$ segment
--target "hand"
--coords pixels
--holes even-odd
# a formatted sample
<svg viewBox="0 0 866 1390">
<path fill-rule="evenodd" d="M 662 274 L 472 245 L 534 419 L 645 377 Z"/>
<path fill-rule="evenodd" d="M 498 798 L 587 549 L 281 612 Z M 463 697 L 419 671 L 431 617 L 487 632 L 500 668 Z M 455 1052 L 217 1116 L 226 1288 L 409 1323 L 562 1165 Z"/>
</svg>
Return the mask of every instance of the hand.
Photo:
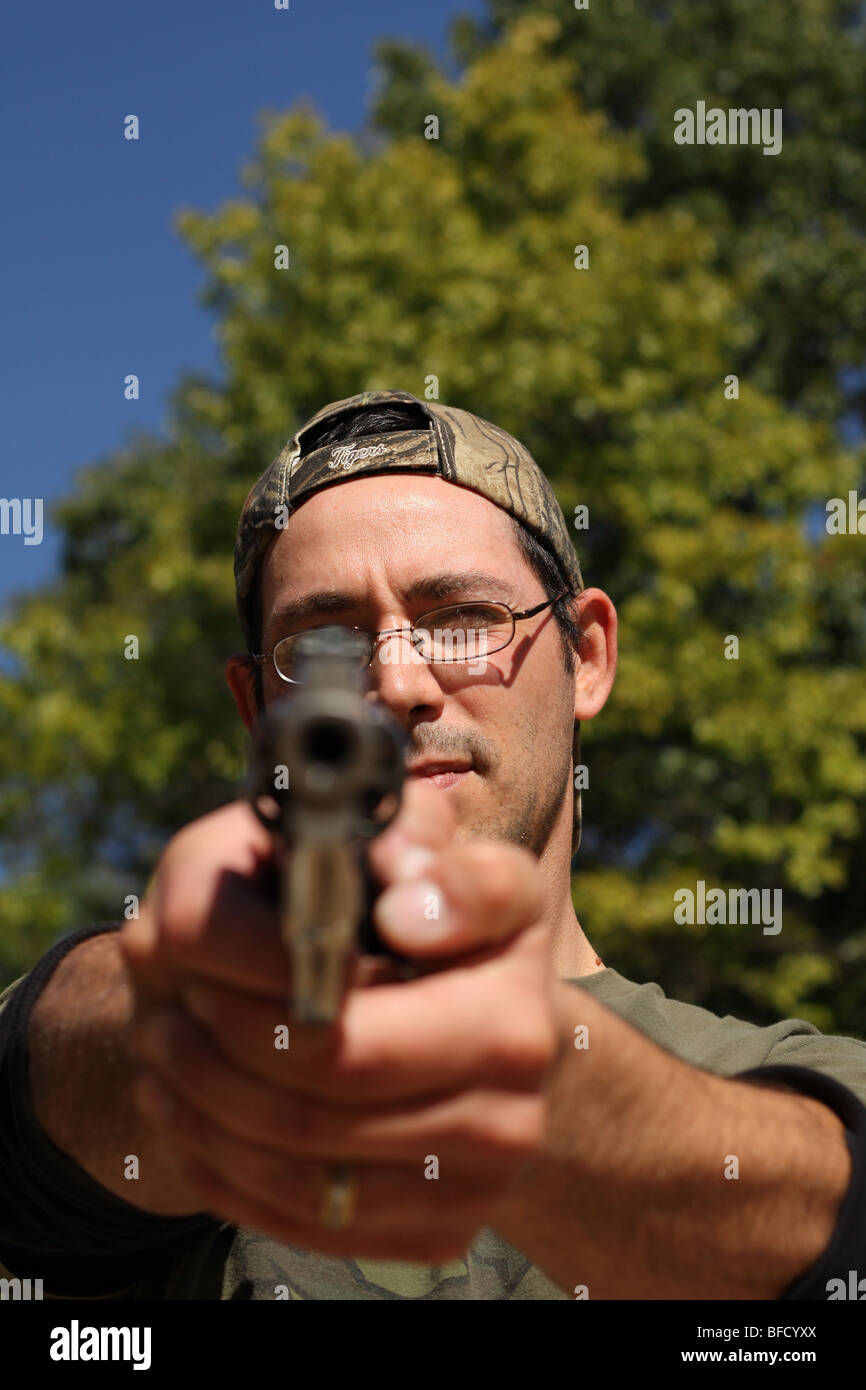
<svg viewBox="0 0 866 1390">
<path fill-rule="evenodd" d="M 149 1074 L 135 1090 L 142 1105 L 155 1081 L 169 1110 L 160 1123 L 202 1209 L 290 1244 L 331 1254 L 437 1263 L 462 1255 L 542 1141 L 546 1119 L 545 1079 L 557 1053 L 549 931 L 540 922 L 543 904 L 537 860 L 526 850 L 489 841 L 454 843 L 453 818 L 441 791 L 410 781 L 399 817 L 369 849 L 370 863 L 385 887 L 374 909 L 378 929 L 395 948 L 423 963 L 427 973 L 413 981 L 352 988 L 335 1028 L 302 1027 L 286 1017 L 289 972 L 272 900 L 265 891 L 271 842 L 246 805 L 233 805 L 185 829 L 168 848 L 143 920 L 124 930 L 140 1003 L 133 1044 L 146 1060 Z M 318 1221 L 326 1167 L 336 1161 L 352 1164 L 358 1183 L 357 1211 L 344 1230 L 330 1231 Z M 289 1023 L 289 1049 L 275 1047 L 275 1030 Z"/>
</svg>

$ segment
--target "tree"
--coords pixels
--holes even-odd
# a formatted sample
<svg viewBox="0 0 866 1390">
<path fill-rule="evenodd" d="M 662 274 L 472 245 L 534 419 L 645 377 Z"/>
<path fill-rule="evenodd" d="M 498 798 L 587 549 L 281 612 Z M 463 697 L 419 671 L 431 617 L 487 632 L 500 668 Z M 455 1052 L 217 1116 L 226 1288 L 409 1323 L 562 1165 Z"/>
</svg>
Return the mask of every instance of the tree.
<svg viewBox="0 0 866 1390">
<path fill-rule="evenodd" d="M 752 328 L 732 369 L 807 414 L 866 429 L 866 240 L 866 8 L 860 0 L 719 0 L 696 6 L 692 0 L 609 0 L 580 11 L 560 0 L 487 0 L 487 18 L 464 17 L 453 24 L 452 43 L 458 63 L 471 63 L 517 19 L 528 14 L 556 16 L 560 26 L 550 51 L 569 60 L 572 88 L 585 109 L 602 113 L 612 128 L 636 133 L 644 159 L 642 175 L 632 183 L 624 207 L 627 216 L 644 209 L 686 207 L 715 238 L 714 266 L 725 276 L 735 272 L 743 290 L 739 303 Z M 435 88 L 436 65 L 423 48 L 390 39 L 379 44 L 380 89 L 373 125 L 396 136 L 417 127 Z M 699 101 L 725 109 L 778 108 L 784 113 L 782 155 L 765 158 L 751 146 L 673 144 L 674 113 Z"/>
<path fill-rule="evenodd" d="M 88 472 L 58 515 L 66 537 L 62 578 L 48 591 L 19 601 L 2 634 L 19 667 L 0 683 L 0 707 L 14 735 L 0 753 L 0 824 L 9 845 L 0 948 L 6 975 L 23 970 L 55 934 L 96 916 L 119 917 L 125 895 L 142 891 L 158 844 L 181 823 L 236 793 L 245 744 L 220 678 L 221 659 L 238 644 L 231 616 L 230 541 L 247 488 L 299 423 L 327 401 L 389 385 L 470 408 L 521 437 L 554 481 L 567 516 L 586 504 L 591 524 L 575 534 L 587 582 L 607 588 L 620 609 L 621 673 L 608 707 L 586 730 L 585 840 L 574 882 L 576 905 L 592 941 L 623 974 L 661 980 L 675 996 L 764 1020 L 795 1012 L 825 1026 L 856 1028 L 866 985 L 844 971 L 866 951 L 862 882 L 866 772 L 862 538 L 826 534 L 823 503 L 856 487 L 861 462 L 822 419 L 808 417 L 744 377 L 736 399 L 724 382 L 757 339 L 750 267 L 718 268 L 716 235 L 686 206 L 634 209 L 630 199 L 648 171 L 638 135 L 618 130 L 580 102 L 558 23 L 543 15 L 518 22 L 455 81 L 431 71 L 419 122 L 366 143 L 328 133 L 311 109 L 267 114 L 242 197 L 210 214 L 186 210 L 178 226 L 208 271 L 207 299 L 218 317 L 227 379 L 179 383 L 168 444 L 143 438 Z M 676 927 L 673 894 L 700 879 L 719 886 L 784 888 L 784 930 L 776 936 L 754 927 Z M 139 660 L 123 656 L 127 635 L 139 635 Z M 725 659 L 727 636 L 739 637 L 739 660 Z"/>
</svg>

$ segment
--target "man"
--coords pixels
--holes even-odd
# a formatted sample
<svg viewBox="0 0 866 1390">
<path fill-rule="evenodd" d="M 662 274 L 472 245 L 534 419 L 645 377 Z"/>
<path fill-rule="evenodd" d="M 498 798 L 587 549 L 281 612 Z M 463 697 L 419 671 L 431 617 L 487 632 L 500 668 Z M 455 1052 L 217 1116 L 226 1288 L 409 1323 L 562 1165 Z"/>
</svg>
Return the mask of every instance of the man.
<svg viewBox="0 0 866 1390">
<path fill-rule="evenodd" d="M 382 885 L 374 920 L 387 945 L 418 963 L 413 980 L 362 966 L 336 1029 L 292 1025 L 288 1049 L 273 1042 L 286 1017 L 289 965 L 279 938 L 270 837 L 241 801 L 187 827 L 167 846 L 138 922 L 67 937 L 3 996 L 0 1152 L 0 1259 L 10 1275 L 40 1277 L 51 1296 L 233 1298 L 827 1298 L 828 1280 L 866 1266 L 866 1045 L 789 1019 L 764 1029 L 666 999 L 657 985 L 631 983 L 600 962 L 574 916 L 569 868 L 580 837 L 580 793 L 574 793 L 580 722 L 601 711 L 615 679 L 617 618 L 607 595 L 584 587 L 567 528 L 549 485 L 523 446 L 489 421 L 397 391 L 377 391 L 326 406 L 301 428 L 250 492 L 239 524 L 235 565 L 240 616 L 250 650 L 228 661 L 227 678 L 245 724 L 291 688 L 293 635 L 329 623 L 358 630 L 371 692 L 407 731 L 409 779 L 400 815 L 370 847 L 370 864 Z M 429 632 L 455 623 L 454 606 L 480 614 L 490 639 L 483 662 L 437 658 Z"/>
</svg>

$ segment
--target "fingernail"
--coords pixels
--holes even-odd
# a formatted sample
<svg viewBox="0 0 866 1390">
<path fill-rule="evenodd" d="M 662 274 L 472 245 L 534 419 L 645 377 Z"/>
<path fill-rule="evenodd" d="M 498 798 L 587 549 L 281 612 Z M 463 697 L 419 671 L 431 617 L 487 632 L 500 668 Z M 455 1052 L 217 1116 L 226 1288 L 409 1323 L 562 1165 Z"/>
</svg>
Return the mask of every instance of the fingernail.
<svg viewBox="0 0 866 1390">
<path fill-rule="evenodd" d="M 409 884 L 399 884 L 382 894 L 377 904 L 376 911 L 383 927 L 398 935 L 422 935 L 424 939 L 429 940 L 448 935 L 451 928 L 450 915 L 441 886 L 429 880 Z"/>
<path fill-rule="evenodd" d="M 435 858 L 433 850 L 412 846 L 400 851 L 395 860 L 395 879 L 400 881 L 417 879 L 427 871 Z"/>
</svg>

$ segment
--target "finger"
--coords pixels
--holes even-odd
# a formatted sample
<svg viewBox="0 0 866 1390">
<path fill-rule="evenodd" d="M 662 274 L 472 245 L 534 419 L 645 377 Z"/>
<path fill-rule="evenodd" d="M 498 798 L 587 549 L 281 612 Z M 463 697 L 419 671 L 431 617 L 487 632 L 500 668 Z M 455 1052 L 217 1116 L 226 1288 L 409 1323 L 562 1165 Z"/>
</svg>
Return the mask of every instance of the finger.
<svg viewBox="0 0 866 1390">
<path fill-rule="evenodd" d="M 538 1095 L 491 1090 L 459 1091 L 434 1099 L 375 1108 L 333 1105 L 314 1097 L 299 1096 L 248 1075 L 222 1057 L 202 1030 L 173 1009 L 168 1016 L 151 1020 L 152 1030 L 144 1030 L 137 1051 L 178 1102 L 195 1109 L 235 1139 L 299 1158 L 418 1164 L 432 1151 L 442 1163 L 459 1165 L 462 1171 L 493 1173 L 512 1166 L 516 1159 L 528 1156 L 542 1139 L 545 1105 Z"/>
<path fill-rule="evenodd" d="M 484 1173 L 469 1175 L 446 1170 L 435 1182 L 425 1179 L 425 1155 L 410 1166 L 352 1164 L 357 1196 L 353 1220 L 344 1233 L 330 1232 L 320 1223 L 328 1167 L 319 1162 L 291 1158 L 282 1153 L 235 1139 L 193 1107 L 155 1091 L 150 1080 L 136 1083 L 136 1102 L 145 1109 L 151 1096 L 162 1112 L 174 1153 L 188 1174 L 208 1169 L 208 1205 L 227 1216 L 226 1202 L 232 1213 L 247 1213 L 237 1223 L 246 1225 L 256 1209 L 253 1229 L 285 1232 L 277 1238 L 314 1249 L 319 1239 L 347 1241 L 357 1254 L 359 1242 L 393 1240 L 426 1227 L 440 1240 L 442 1230 L 464 1223 L 476 1211 L 481 1225 L 483 1205 L 496 1196 L 508 1180 Z"/>
<path fill-rule="evenodd" d="M 409 865 L 415 863 L 419 866 L 426 862 L 429 852 L 439 850 L 452 841 L 455 827 L 454 813 L 447 800 L 438 789 L 426 785 L 418 778 L 405 781 L 400 810 L 391 825 L 367 846 L 368 862 L 374 874 L 383 885 L 392 882 L 401 873 L 401 862 L 410 854 Z"/>
<path fill-rule="evenodd" d="M 163 995 L 167 982 L 192 974 L 236 984 L 250 992 L 278 999 L 288 992 L 289 961 L 280 939 L 279 921 L 273 884 L 274 866 L 270 837 L 245 803 L 236 803 L 194 823 L 176 836 L 162 860 L 139 920 L 127 923 L 120 934 L 124 954 L 142 992 Z"/>
<path fill-rule="evenodd" d="M 450 1203 L 446 1212 L 436 1211 L 425 1229 L 419 1229 L 416 1204 L 412 1204 L 397 1230 L 383 1234 L 381 1222 L 366 1222 L 362 1228 L 356 1216 L 343 1230 L 330 1231 L 320 1222 L 313 1224 L 307 1219 L 295 1220 L 277 1212 L 265 1202 L 250 1197 L 213 1170 L 206 1161 L 189 1156 L 184 1163 L 188 1179 L 197 1189 L 203 1206 L 234 1225 L 265 1232 L 282 1244 L 337 1257 L 430 1264 L 445 1264 L 463 1257 L 483 1225 L 491 1206 L 499 1194 L 486 1192 L 481 1200 L 473 1201 L 462 1220 L 455 1214 L 455 1202 Z M 324 1196 L 324 1173 L 319 1193 Z"/>
<path fill-rule="evenodd" d="M 476 841 L 471 844 L 447 847 L 439 852 L 415 882 L 398 882 L 381 893 L 374 907 L 373 920 L 386 944 L 396 951 L 414 957 L 433 959 L 477 950 L 503 942 L 541 918 L 544 906 L 537 859 L 526 849 L 497 842 Z"/>
<path fill-rule="evenodd" d="M 547 964 L 539 943 L 534 944 L 535 957 L 522 972 L 503 972 L 487 966 L 427 976 L 423 979 L 349 992 L 337 1026 L 326 1028 L 289 1024 L 288 1048 L 275 1048 L 276 1029 L 287 1025 L 285 1008 L 197 980 L 183 990 L 186 1011 L 204 1027 L 223 1057 L 248 1074 L 295 1093 L 337 1103 L 366 1105 L 425 1097 L 477 1085 L 535 1090 L 556 1052 L 556 1035 L 543 985 Z"/>
<path fill-rule="evenodd" d="M 277 906 L 266 901 L 254 888 L 227 874 L 210 904 L 188 915 L 183 900 L 168 901 L 161 919 L 144 903 L 140 920 L 120 930 L 124 954 L 143 989 L 160 992 L 167 972 L 172 980 L 200 976 L 273 999 L 288 997 L 290 974 L 289 960 L 281 938 Z"/>
</svg>

